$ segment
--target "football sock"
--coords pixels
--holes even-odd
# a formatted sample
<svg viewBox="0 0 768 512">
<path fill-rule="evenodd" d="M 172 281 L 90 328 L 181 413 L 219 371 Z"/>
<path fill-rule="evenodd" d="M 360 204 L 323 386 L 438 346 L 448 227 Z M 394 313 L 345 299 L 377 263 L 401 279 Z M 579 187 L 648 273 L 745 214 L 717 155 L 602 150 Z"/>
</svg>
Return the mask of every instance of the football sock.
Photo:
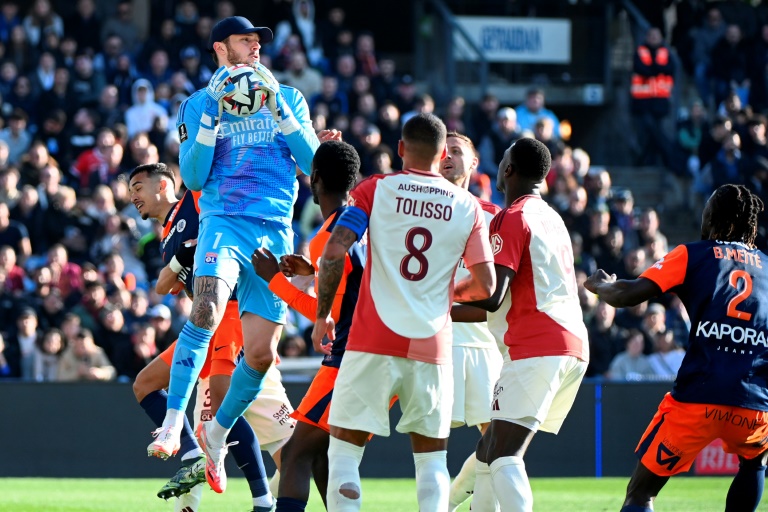
<svg viewBox="0 0 768 512">
<path fill-rule="evenodd" d="M 283 497 L 277 498 L 277 506 L 275 512 L 303 512 L 306 508 L 307 504 L 308 503 L 294 498 Z"/>
<path fill-rule="evenodd" d="M 204 485 L 196 485 L 189 492 L 182 495 L 175 500 L 174 512 L 196 512 L 199 510 L 204 488 Z"/>
<path fill-rule="evenodd" d="M 229 443 L 237 442 L 237 444 L 231 445 L 230 450 L 238 466 L 242 471 L 249 485 L 255 506 L 271 506 L 272 498 L 268 488 L 268 484 L 260 447 L 256 436 L 251 427 L 244 418 L 240 417 L 235 423 L 226 440 Z"/>
<path fill-rule="evenodd" d="M 499 511 L 499 505 L 494 492 L 489 464 L 476 460 L 475 468 L 476 474 L 474 490 L 472 499 L 471 508 L 472 512 L 495 512 Z"/>
<path fill-rule="evenodd" d="M 727 494 L 725 512 L 735 512 L 752 511 L 756 510 L 760 502 L 764 488 L 766 466 L 761 466 L 756 459 L 740 461 L 739 470 L 734 478 Z"/>
<path fill-rule="evenodd" d="M 231 429 L 237 418 L 241 417 L 256 397 L 263 387 L 263 381 L 265 374 L 252 368 L 242 359 L 233 372 L 229 389 L 216 415 L 216 419 L 221 426 L 227 429 Z"/>
<path fill-rule="evenodd" d="M 626 505 L 628 506 L 623 506 L 620 512 L 653 512 L 653 509 L 640 505 Z"/>
<path fill-rule="evenodd" d="M 168 395 L 165 390 L 159 390 L 148 393 L 140 403 L 140 405 L 158 428 L 162 426 L 166 415 Z M 186 415 L 183 415 L 183 421 L 180 439 L 181 445 L 179 453 L 183 454 L 182 460 L 202 454 Z"/>
<path fill-rule="evenodd" d="M 273 476 L 269 482 L 269 488 L 271 493 L 273 497 L 278 495 L 279 484 L 280 480 L 280 471 L 276 470 Z"/>
<path fill-rule="evenodd" d="M 451 484 L 449 498 L 449 511 L 454 512 L 471 496 L 475 485 L 476 462 L 477 460 L 474 451 L 465 461 L 459 473 Z"/>
<path fill-rule="evenodd" d="M 174 353 L 170 374 L 168 397 L 168 409 L 185 411 L 195 384 L 207 356 L 208 345 L 214 332 L 197 327 L 188 320 L 180 333 Z"/>
<path fill-rule="evenodd" d="M 419 505 L 419 510 L 432 510 L 443 511 L 448 508 L 450 485 L 450 477 L 447 467 L 447 450 L 430 452 L 413 453 L 416 471 L 416 477 L 417 497 Z"/>
<path fill-rule="evenodd" d="M 329 473 L 327 499 L 328 512 L 356 512 L 361 509 L 362 497 L 362 491 L 359 472 L 359 467 L 364 451 L 364 447 L 359 447 L 331 436 L 329 443 L 328 455 L 329 463 Z"/>
<path fill-rule="evenodd" d="M 515 457 L 510 456 L 498 458 L 490 464 L 491 475 L 495 494 L 503 510 L 513 510 L 523 512 L 531 512 L 533 507 L 533 496 L 525 469 L 525 465 L 522 457 Z"/>
</svg>

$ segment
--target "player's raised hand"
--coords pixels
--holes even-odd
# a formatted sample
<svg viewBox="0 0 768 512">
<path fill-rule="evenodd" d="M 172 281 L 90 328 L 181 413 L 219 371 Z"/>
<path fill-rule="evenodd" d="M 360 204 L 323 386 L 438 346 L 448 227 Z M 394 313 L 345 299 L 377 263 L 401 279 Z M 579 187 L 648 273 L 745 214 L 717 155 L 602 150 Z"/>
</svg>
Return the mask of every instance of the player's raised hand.
<svg viewBox="0 0 768 512">
<path fill-rule="evenodd" d="M 235 85 L 229 81 L 230 75 L 230 68 L 221 65 L 211 77 L 205 91 L 206 96 L 205 113 L 216 119 L 220 118 L 223 108 L 221 99 L 235 91 Z M 213 128 L 213 123 L 211 126 L 203 125 L 207 128 Z"/>
<path fill-rule="evenodd" d="M 281 257 L 280 266 L 283 273 L 290 277 L 296 275 L 307 276 L 314 275 L 315 270 L 309 259 L 302 255 L 296 254 L 286 255 Z"/>
<path fill-rule="evenodd" d="M 279 83 L 268 69 L 259 63 L 255 67 L 255 73 L 259 79 L 258 86 L 266 95 L 265 103 L 270 112 L 277 123 L 281 123 L 293 117 L 292 112 L 285 102 Z"/>
<path fill-rule="evenodd" d="M 330 130 L 321 130 L 317 135 L 318 139 L 321 143 L 332 140 L 342 141 L 342 132 L 335 129 Z"/>
<path fill-rule="evenodd" d="M 276 274 L 280 272 L 279 264 L 277 259 L 267 248 L 257 248 L 252 255 L 252 264 L 257 275 L 269 283 Z"/>
<path fill-rule="evenodd" d="M 335 322 L 330 315 L 328 317 L 321 319 L 317 319 L 314 326 L 312 334 L 312 340 L 315 351 L 327 355 L 331 353 L 332 344 L 335 339 Z M 323 341 L 326 336 L 331 341 L 323 345 Z"/>
<path fill-rule="evenodd" d="M 599 285 L 606 283 L 611 283 L 616 282 L 617 278 L 615 274 L 609 275 L 602 269 L 598 269 L 594 274 L 588 277 L 584 284 L 585 288 L 593 293 L 598 293 L 598 289 Z"/>
</svg>

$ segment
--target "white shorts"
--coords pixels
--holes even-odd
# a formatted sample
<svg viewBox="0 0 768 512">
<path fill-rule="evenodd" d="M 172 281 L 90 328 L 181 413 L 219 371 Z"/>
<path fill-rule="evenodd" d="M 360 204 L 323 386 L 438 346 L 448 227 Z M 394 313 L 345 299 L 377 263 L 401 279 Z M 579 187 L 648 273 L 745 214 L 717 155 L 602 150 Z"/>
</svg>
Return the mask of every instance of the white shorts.
<svg viewBox="0 0 768 512">
<path fill-rule="evenodd" d="M 472 426 L 490 422 L 490 409 L 494 386 L 499 377 L 502 364 L 502 356 L 495 345 L 489 348 L 456 346 L 452 347 L 454 391 L 451 428 L 455 428 L 464 425 Z"/>
<path fill-rule="evenodd" d="M 402 433 L 415 433 L 432 438 L 448 438 L 450 431 L 453 385 L 452 365 L 439 365 L 397 357 L 353 351 L 347 351 L 344 356 L 336 381 L 334 394 L 331 403 L 328 423 L 333 426 L 367 432 L 386 437 L 390 435 L 389 406 L 392 398 L 396 395 L 403 415 L 395 428 Z"/>
<path fill-rule="evenodd" d="M 557 434 L 572 406 L 588 364 L 573 356 L 545 356 L 504 362 L 499 379 L 495 386 L 491 411 L 491 419 L 509 421 L 535 431 L 540 430 Z"/>
<path fill-rule="evenodd" d="M 293 410 L 281 381 L 280 371 L 273 365 L 265 376 L 263 388 L 256 399 L 245 412 L 244 416 L 253 429 L 263 450 L 273 454 L 285 444 L 293 433 L 295 420 L 289 416 Z M 196 425 L 199 421 L 208 421 L 212 419 L 210 404 L 208 379 L 202 379 L 198 382 L 194 416 Z"/>
</svg>

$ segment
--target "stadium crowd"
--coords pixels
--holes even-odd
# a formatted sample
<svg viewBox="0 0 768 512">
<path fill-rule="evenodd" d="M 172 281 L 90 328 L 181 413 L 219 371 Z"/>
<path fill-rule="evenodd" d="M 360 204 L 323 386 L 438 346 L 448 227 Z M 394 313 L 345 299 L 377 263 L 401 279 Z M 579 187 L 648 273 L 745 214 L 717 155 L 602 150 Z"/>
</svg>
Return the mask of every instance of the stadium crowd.
<svg viewBox="0 0 768 512">
<path fill-rule="evenodd" d="M 78 0 L 73 15 L 60 17 L 49 0 L 35 0 L 29 7 L 15 0 L 5 0 L 0 12 L 0 378 L 35 380 L 129 380 L 174 340 L 190 312 L 191 302 L 186 296 L 158 296 L 152 286 L 162 266 L 159 223 L 142 220 L 130 200 L 124 175 L 137 165 L 162 161 L 178 172 L 179 136 L 174 124 L 178 107 L 193 91 L 205 86 L 215 68 L 204 47 L 213 22 L 234 13 L 232 2 L 177 1 L 173 13 L 152 12 L 150 35 L 142 40 L 133 21 L 131 1 L 119 1 L 112 12 L 99 12 L 95 0 Z M 449 129 L 470 135 L 481 161 L 470 190 L 481 198 L 502 203 L 495 186 L 498 165 L 510 143 L 521 137 L 535 137 L 551 149 L 553 170 L 547 178 L 547 199 L 564 218 L 571 233 L 579 285 L 599 267 L 622 278 L 635 278 L 669 249 L 657 210 L 636 208 L 631 190 L 613 188 L 608 170 L 591 165 L 587 151 L 570 147 L 557 115 L 545 107 L 545 91 L 532 87 L 520 105 L 503 105 L 490 93 L 474 104 L 458 96 L 442 107 L 419 89 L 413 78 L 392 59 L 378 53 L 373 34 L 347 25 L 340 7 L 317 16 L 312 0 L 281 2 L 274 16 L 275 41 L 262 49 L 261 60 L 281 82 L 301 90 L 309 102 L 315 129 L 337 128 L 360 154 L 362 176 L 399 169 L 396 148 L 403 123 L 418 112 L 437 112 Z M 672 43 L 702 96 L 679 122 L 674 140 L 660 151 L 660 159 L 703 197 L 723 180 L 746 183 L 765 200 L 768 175 L 768 142 L 762 109 L 768 104 L 765 78 L 741 76 L 737 66 L 753 70 L 750 59 L 768 58 L 768 25 L 758 31 L 752 18 L 726 16 L 715 8 L 694 17 L 679 16 Z M 691 321 L 677 298 L 618 311 L 581 287 L 579 292 L 593 352 L 587 376 L 617 379 L 673 379 L 682 359 Z M 312 202 L 308 176 L 302 176 L 293 219 L 299 249 L 322 223 L 319 207 Z M 282 357 L 314 355 L 309 337 L 312 325 L 298 314 L 291 314 L 279 351 Z M 645 45 L 665 45 L 657 36 Z M 736 61 L 726 55 L 750 55 Z M 750 50 L 734 50 L 734 43 Z"/>
</svg>

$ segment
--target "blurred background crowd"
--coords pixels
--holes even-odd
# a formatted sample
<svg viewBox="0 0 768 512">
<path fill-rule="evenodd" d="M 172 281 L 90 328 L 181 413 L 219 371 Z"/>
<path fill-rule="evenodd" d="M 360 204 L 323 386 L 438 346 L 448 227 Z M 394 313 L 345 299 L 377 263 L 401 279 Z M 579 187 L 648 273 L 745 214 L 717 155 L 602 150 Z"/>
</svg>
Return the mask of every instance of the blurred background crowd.
<svg viewBox="0 0 768 512">
<path fill-rule="evenodd" d="M 130 380 L 175 338 L 190 311 L 191 301 L 182 295 L 171 297 L 153 294 L 153 283 L 162 267 L 159 223 L 141 220 L 130 201 L 124 175 L 137 165 L 161 161 L 178 171 L 179 137 L 174 125 L 178 106 L 194 91 L 205 86 L 215 68 L 205 48 L 212 23 L 236 13 L 232 1 L 151 1 L 147 31 L 137 24 L 132 1 L 76 0 L 56 9 L 50 0 L 0 1 L 0 378 L 35 380 Z M 768 203 L 768 142 L 764 112 L 768 107 L 768 17 L 764 8 L 744 2 L 637 2 L 650 25 L 636 27 L 628 106 L 633 122 L 632 165 L 659 165 L 668 169 L 681 198 L 673 208 L 637 207 L 631 188 L 614 187 L 608 169 L 592 165 L 587 150 L 570 146 L 571 126 L 546 106 L 545 88 L 530 87 L 521 103 L 504 105 L 491 93 L 473 102 L 457 96 L 440 105 L 392 56 L 377 51 L 377 40 L 365 27 L 348 25 L 345 10 L 336 6 L 317 11 L 313 0 L 272 0 L 268 19 L 252 21 L 274 28 L 275 41 L 261 49 L 262 61 L 282 83 L 298 88 L 308 101 L 315 129 L 338 128 L 361 155 L 363 176 L 399 169 L 396 147 L 402 124 L 417 112 L 435 112 L 451 129 L 471 136 L 480 162 L 470 190 L 478 196 L 502 204 L 494 183 L 503 151 L 519 137 L 536 137 L 550 148 L 554 164 L 547 180 L 546 198 L 563 217 L 571 233 L 579 283 L 599 267 L 622 278 L 636 277 L 671 248 L 663 230 L 663 215 L 698 215 L 704 198 L 722 182 L 745 182 Z M 588 376 L 624 380 L 673 379 L 684 353 L 691 322 L 677 297 L 618 311 L 580 287 L 580 299 L 589 329 L 592 355 Z M 305 178 L 301 177 L 294 218 L 297 249 L 302 252 L 322 220 Z M 313 355 L 308 338 L 309 321 L 292 312 L 279 349 L 282 359 Z M 685 109 L 674 110 L 672 90 L 685 88 Z M 668 23 L 670 9 L 677 15 Z"/>
</svg>

